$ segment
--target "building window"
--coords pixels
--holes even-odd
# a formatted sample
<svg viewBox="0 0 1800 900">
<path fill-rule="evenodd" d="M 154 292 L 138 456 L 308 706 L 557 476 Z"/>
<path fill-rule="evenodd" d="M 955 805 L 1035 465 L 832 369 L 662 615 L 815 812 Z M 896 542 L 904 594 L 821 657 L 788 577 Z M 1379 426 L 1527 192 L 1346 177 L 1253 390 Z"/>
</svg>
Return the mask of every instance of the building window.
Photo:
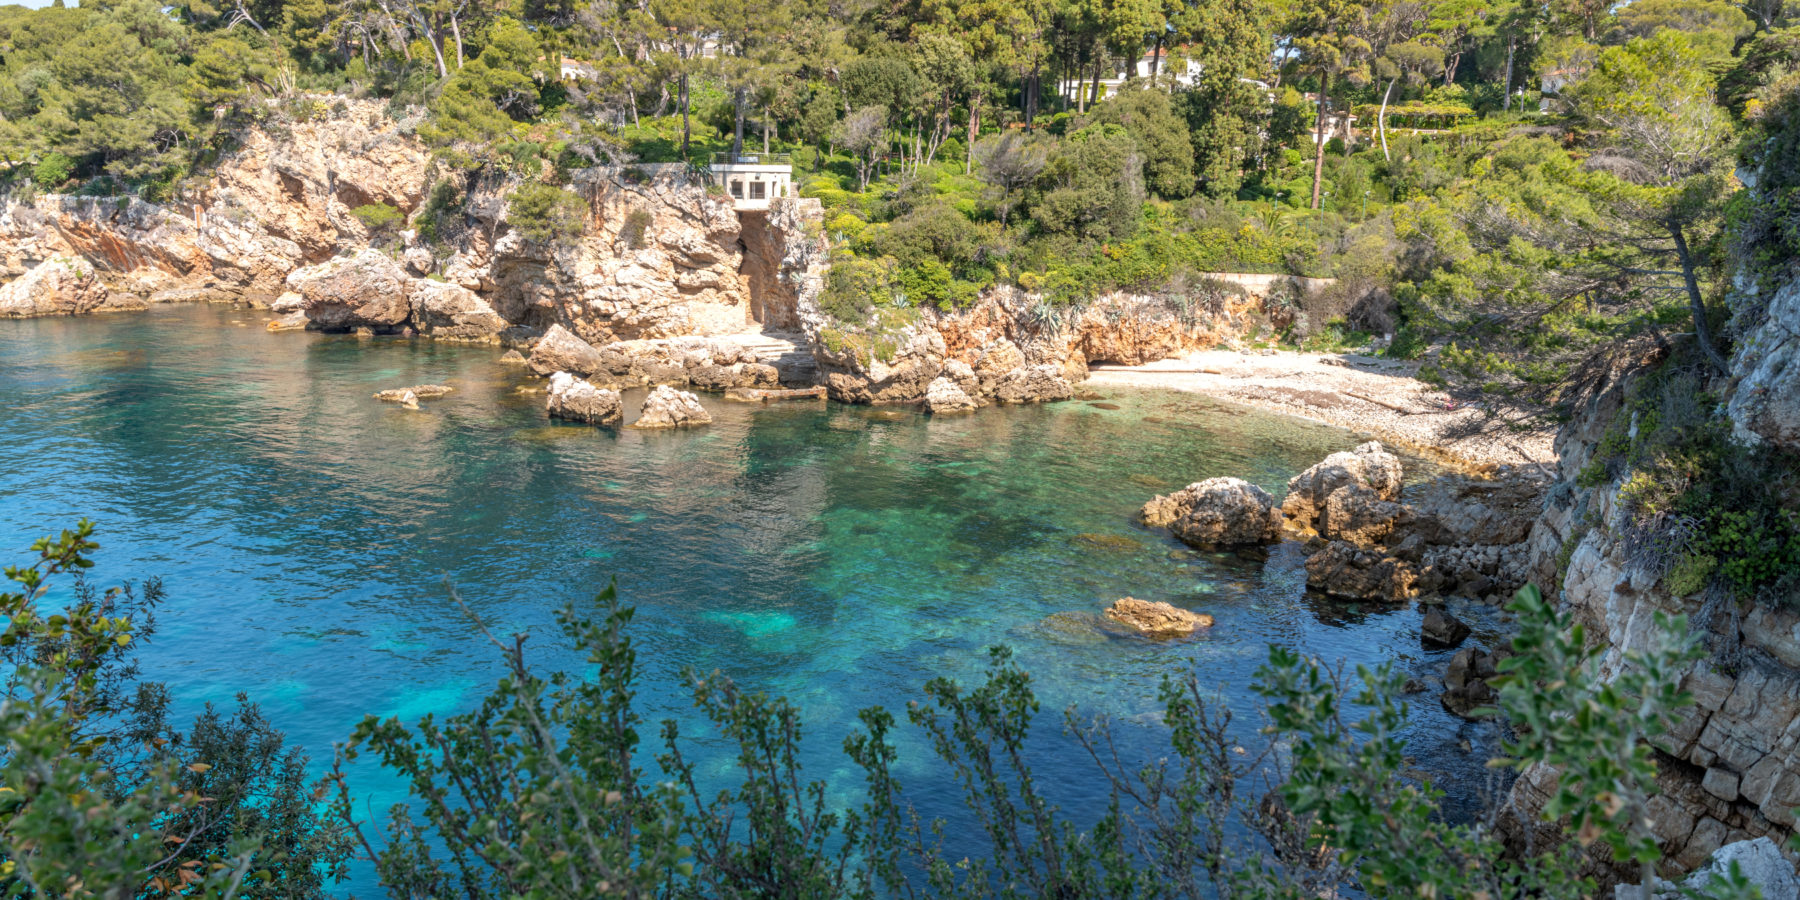
<svg viewBox="0 0 1800 900">
<path fill-rule="evenodd" d="M 742 199 L 744 195 L 742 181 L 737 179 L 732 179 L 729 183 L 730 193 L 733 198 Z"/>
<path fill-rule="evenodd" d="M 765 192 L 766 188 L 765 183 L 758 181 L 753 181 L 750 185 L 750 199 L 755 200 L 761 200 L 766 198 Z"/>
</svg>

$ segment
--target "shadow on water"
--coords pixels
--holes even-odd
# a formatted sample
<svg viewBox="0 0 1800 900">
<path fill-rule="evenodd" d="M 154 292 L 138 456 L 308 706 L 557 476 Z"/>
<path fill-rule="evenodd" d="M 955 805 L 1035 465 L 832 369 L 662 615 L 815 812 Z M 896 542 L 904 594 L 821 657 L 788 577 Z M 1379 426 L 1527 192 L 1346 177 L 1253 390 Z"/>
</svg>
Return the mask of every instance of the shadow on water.
<svg viewBox="0 0 1800 900">
<path fill-rule="evenodd" d="M 171 591 L 159 638 L 143 650 L 146 674 L 169 681 L 186 709 L 247 691 L 317 759 L 365 713 L 408 716 L 468 708 L 497 675 L 497 660 L 447 598 L 446 577 L 497 631 L 542 631 L 531 643 L 544 665 L 579 666 L 550 630 L 559 605 L 582 607 L 614 576 L 639 613 L 633 630 L 645 676 L 640 696 L 647 720 L 693 717 L 678 680 L 682 668 L 714 669 L 799 702 L 807 714 L 809 771 L 847 792 L 858 783 L 839 747 L 860 707 L 902 704 L 934 675 L 979 678 L 990 645 L 1013 645 L 1048 711 L 1033 748 L 1041 780 L 1078 816 L 1097 813 L 1100 789 L 1079 749 L 1062 740 L 1054 712 L 1070 707 L 1120 722 L 1122 751 L 1164 754 L 1155 693 L 1162 676 L 1195 666 L 1248 730 L 1258 721 L 1249 685 L 1271 642 L 1358 664 L 1392 659 L 1423 673 L 1448 657 L 1420 650 L 1417 611 L 1324 604 L 1305 593 L 1301 552 L 1289 543 L 1258 554 L 1200 554 L 1131 521 L 1147 497 L 1207 477 L 1236 474 L 1279 494 L 1292 473 L 1357 441 L 1353 434 L 1174 393 L 1108 391 L 1102 403 L 992 409 L 957 418 L 812 403 L 757 405 L 703 398 L 716 424 L 673 434 L 550 425 L 525 375 L 498 365 L 492 348 L 264 332 L 258 315 L 199 305 L 87 320 L 0 321 L 0 394 L 14 438 L 0 444 L 0 535 L 16 559 L 31 538 L 87 514 L 102 526 L 101 581 L 161 574 Z M 1208 636 L 1176 643 L 1118 639 L 1092 628 L 1095 613 L 1125 594 L 1203 609 L 1218 620 Z M 1414 717 L 1420 768 L 1478 778 L 1483 751 L 1463 749 L 1462 725 L 1421 694 Z M 375 390 L 432 381 L 456 390 L 414 411 L 370 399 Z M 378 809 L 398 797 L 402 786 L 362 770 L 357 780 Z M 914 744 L 905 771 L 928 780 Z M 1410 477 L 1429 476 L 1430 465 L 1409 458 Z"/>
</svg>

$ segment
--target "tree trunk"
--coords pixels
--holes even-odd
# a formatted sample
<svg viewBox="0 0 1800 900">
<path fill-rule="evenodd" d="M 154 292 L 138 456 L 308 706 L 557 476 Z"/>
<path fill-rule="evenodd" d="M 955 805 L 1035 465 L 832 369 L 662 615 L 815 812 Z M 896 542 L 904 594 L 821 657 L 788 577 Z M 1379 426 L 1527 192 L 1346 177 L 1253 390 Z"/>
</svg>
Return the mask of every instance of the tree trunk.
<svg viewBox="0 0 1800 900">
<path fill-rule="evenodd" d="M 1075 87 L 1075 95 L 1078 115 L 1086 112 L 1086 95 L 1082 83 L 1084 77 L 1087 59 L 1087 54 L 1085 49 L 1078 60 L 1073 80 Z"/>
<path fill-rule="evenodd" d="M 734 135 L 731 153 L 734 158 L 742 153 L 745 122 L 745 105 L 747 101 L 747 90 L 742 86 L 738 86 L 733 92 L 735 118 L 734 125 Z"/>
<path fill-rule="evenodd" d="M 1321 198 L 1323 167 L 1325 148 L 1325 120 L 1327 115 L 1329 99 L 1326 87 L 1329 79 L 1322 77 L 1315 126 L 1315 163 L 1312 189 L 1311 208 L 1316 210 L 1321 208 Z"/>
<path fill-rule="evenodd" d="M 1510 112 L 1511 86 L 1513 71 L 1514 55 L 1516 43 L 1516 35 L 1509 36 L 1508 47 L 1503 84 L 1504 99 L 1503 106 L 1503 111 Z"/>
<path fill-rule="evenodd" d="M 1703 352 L 1720 374 L 1728 374 L 1729 366 L 1714 344 L 1703 301 L 1695 273 L 1695 264 L 1681 224 L 1671 220 L 1667 226 L 1676 248 L 1689 301 L 1690 311 L 1694 320 L 1697 341 Z"/>
<path fill-rule="evenodd" d="M 452 13 L 450 21 L 456 53 L 457 69 L 461 70 L 465 63 L 463 40 L 460 31 L 458 17 Z"/>
<path fill-rule="evenodd" d="M 969 105 L 969 116 L 967 126 L 967 136 L 965 148 L 965 175 L 972 173 L 972 165 L 973 149 L 977 138 L 979 126 L 979 111 L 981 99 L 981 94 L 977 91 L 971 94 Z"/>
<path fill-rule="evenodd" d="M 1029 133 L 1034 130 L 1034 125 L 1039 103 L 1039 96 L 1041 89 L 1041 74 L 1038 63 L 1034 62 L 1032 72 L 1027 86 L 1025 130 Z"/>
<path fill-rule="evenodd" d="M 766 157 L 770 152 L 771 136 L 771 130 L 773 118 L 769 110 L 765 107 L 762 126 L 763 148 L 763 153 Z"/>
<path fill-rule="evenodd" d="M 1385 123 L 1385 113 L 1391 92 L 1398 78 L 1390 79 L 1390 84 L 1384 92 L 1383 100 L 1378 115 L 1376 126 L 1380 136 L 1381 144 L 1385 160 L 1391 161 L 1386 134 Z"/>
<path fill-rule="evenodd" d="M 1105 55 L 1104 50 L 1096 47 L 1092 80 L 1092 103 L 1098 104 L 1102 98 L 1100 84 Z"/>
<path fill-rule="evenodd" d="M 1153 50 L 1149 78 L 1151 87 L 1155 88 L 1160 70 L 1160 65 L 1166 33 L 1166 28 L 1158 30 Z M 1135 75 L 1135 62 L 1133 67 Z"/>
<path fill-rule="evenodd" d="M 678 103 L 681 111 L 683 128 L 682 133 L 682 155 L 684 160 L 688 159 L 691 139 L 690 112 L 689 77 L 687 72 L 683 71 L 679 78 Z"/>
</svg>

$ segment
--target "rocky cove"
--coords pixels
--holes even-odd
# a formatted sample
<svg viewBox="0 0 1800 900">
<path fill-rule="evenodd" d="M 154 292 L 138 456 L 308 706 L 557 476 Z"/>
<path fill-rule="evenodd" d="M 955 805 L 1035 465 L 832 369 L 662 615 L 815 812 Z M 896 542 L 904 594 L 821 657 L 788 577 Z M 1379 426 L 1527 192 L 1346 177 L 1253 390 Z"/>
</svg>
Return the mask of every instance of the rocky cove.
<svg viewBox="0 0 1800 900">
<path fill-rule="evenodd" d="M 724 574 L 724 563 L 700 567 L 758 599 L 741 609 L 669 611 L 662 620 L 680 635 L 725 634 L 732 651 L 670 647 L 756 671 L 838 709 L 880 690 L 833 692 L 769 670 L 830 630 L 860 575 L 845 548 L 905 557 L 882 582 L 939 581 L 928 600 L 880 619 L 906 648 L 943 656 L 997 634 L 1028 643 L 1046 667 L 1066 666 L 1059 695 L 1141 714 L 1141 700 L 1104 701 L 1076 686 L 1116 658 L 1107 645 L 1129 640 L 1139 683 L 1175 660 L 1204 659 L 1241 677 L 1243 649 L 1261 637 L 1311 635 L 1318 653 L 1408 659 L 1439 703 L 1426 704 L 1426 745 L 1459 733 L 1492 743 L 1493 724 L 1465 724 L 1506 636 L 1498 604 L 1528 581 L 1560 596 L 1620 667 L 1659 611 L 1697 613 L 1719 648 L 1685 677 L 1698 702 L 1680 728 L 1656 741 L 1663 789 L 1654 821 L 1671 859 L 1689 869 L 1729 842 L 1793 834 L 1800 776 L 1800 615 L 1782 606 L 1683 597 L 1636 560 L 1617 500 L 1629 469 L 1592 477 L 1591 465 L 1656 359 L 1618 369 L 1555 438 L 1553 471 L 1533 448 L 1446 468 L 1322 428 L 1294 441 L 1263 419 L 1230 437 L 1242 410 L 1131 392 L 1103 377 L 1107 366 L 1156 368 L 1225 345 L 1251 363 L 1267 358 L 1243 345 L 1261 318 L 1259 284 L 1198 315 L 1149 296 L 1109 295 L 1055 323 L 1033 315 L 1034 297 L 999 288 L 958 313 L 919 308 L 903 320 L 845 325 L 818 307 L 832 249 L 816 201 L 777 199 L 767 212 L 740 212 L 681 165 L 599 167 L 574 171 L 568 185 L 587 205 L 577 240 L 533 242 L 506 221 L 511 180 L 457 183 L 398 122 L 371 105 L 355 103 L 279 134 L 253 129 L 188 203 L 51 195 L 9 202 L 0 217 L 0 318 L 50 318 L 157 308 L 91 323 L 8 323 L 12 401 L 46 428 L 57 396 L 29 387 L 42 372 L 93 368 L 75 395 L 159 390 L 186 380 L 137 355 L 133 330 L 146 322 L 165 352 L 201 352 L 210 339 L 182 329 L 258 329 L 205 383 L 244 376 L 244 354 L 280 352 L 298 367 L 363 355 L 353 406 L 319 401 L 356 428 L 322 464 L 382 499 L 374 510 L 341 493 L 296 523 L 262 510 L 253 519 L 351 554 L 354 570 L 395 559 L 413 577 L 437 565 L 497 591 L 508 581 L 497 561 L 465 567 L 382 533 L 384 520 L 414 523 L 417 535 L 459 534 L 449 510 L 477 501 L 478 544 L 491 553 L 524 547 L 494 536 L 521 523 L 451 471 L 465 453 L 541 492 L 533 466 L 586 486 L 546 491 L 604 522 L 604 537 L 555 552 L 569 590 L 609 567 L 655 583 L 654 597 L 719 596 L 718 586 L 623 536 L 642 514 L 693 551 L 721 531 L 744 557 L 777 556 L 812 541 L 804 561 Z M 421 619 L 399 625 L 358 609 L 349 625 L 306 625 L 279 590 L 263 589 L 258 605 L 282 615 L 262 651 L 297 638 L 325 655 L 340 641 L 405 658 L 416 694 L 358 697 L 400 712 L 451 706 L 473 674 L 426 674 L 454 639 Z M 1734 424 L 1755 440 L 1794 448 L 1792 325 L 1800 291 L 1779 290 L 1722 390 Z M 1049 491 L 1025 472 L 1003 477 L 973 443 L 1047 441 L 1050 465 L 1081 467 L 1069 489 L 1109 495 L 1071 518 L 1089 530 L 1044 537 L 1046 503 L 983 518 L 982 503 Z M 151 531 L 192 520 L 162 504 L 160 479 L 183 480 L 123 445 L 136 426 L 106 419 L 97 452 L 127 489 L 94 495 L 141 524 L 128 541 L 145 548 Z M 208 462 L 245 479 L 272 476 L 269 504 L 321 486 L 304 447 L 291 442 Z M 273 382 L 254 389 L 285 414 L 241 420 L 210 404 L 178 411 L 207 432 L 288 427 L 315 414 L 304 395 L 342 378 L 310 375 L 292 395 Z M 417 221 L 441 182 L 471 199 L 430 243 L 414 228 L 378 234 L 353 211 L 380 202 Z M 897 462 L 872 443 L 837 447 L 823 483 L 786 458 L 847 428 L 878 435 L 905 426 L 911 455 Z M 1315 387 L 1267 394 L 1265 404 L 1332 421 L 1341 404 L 1412 417 L 1437 413 Z M 865 494 L 852 463 L 927 467 L 953 508 L 916 510 L 901 500 L 917 471 Z M 390 427 L 420 442 L 451 441 L 424 453 L 454 492 L 407 479 L 391 494 L 381 484 L 415 461 L 375 447 Z M 892 661 L 860 643 L 809 665 L 815 682 Z M 1533 770 L 1512 786 L 1506 808 L 1522 822 L 1550 795 L 1556 773 Z M 1067 609 L 1018 603 L 1016 567 L 1042 564 L 1080 590 L 1029 581 Z M 663 477 L 692 477 L 741 507 L 723 512 L 651 489 Z M 1094 440 L 1124 442 L 1139 427 L 1156 433 L 1119 464 L 1065 459 Z M 413 394 L 417 417 L 372 402 L 370 392 L 444 381 L 454 389 L 444 400 Z M 510 417 L 504 454 L 461 432 L 487 408 Z M 940 582 L 959 579 L 1011 604 L 996 625 Z M 848 409 L 760 401 L 756 392 L 817 388 Z M 753 474 L 804 496 L 791 502 L 732 482 Z M 1440 772 L 1479 769 L 1480 755 L 1437 750 Z M 1306 624 L 1249 610 L 1274 598 L 1312 617 Z M 235 546 L 250 537 L 213 520 L 209 540 Z M 526 525 L 539 545 L 569 540 L 566 530 Z M 758 403 L 722 405 L 690 392 L 735 392 Z M 137 398 L 136 414 L 170 413 L 168 398 Z M 598 433 L 624 461 L 572 443 Z M 679 447 L 651 426 L 698 428 Z M 195 448 L 169 436 L 170 455 L 194 463 Z M 1223 453 L 1174 448 L 1208 439 L 1232 446 Z M 935 529 L 895 521 L 894 508 L 935 521 Z M 11 528 L 60 504 L 15 509 Z M 547 416 L 609 429 L 544 428 Z M 218 304 L 202 312 L 162 310 L 184 300 Z M 529 504 L 547 521 L 565 515 L 539 499 Z M 384 549 L 342 547 L 337 530 Z M 788 582 L 815 596 L 796 612 Z M 11 459 L 20 480 L 46 464 Z M 305 682 L 288 665 L 266 683 Z M 0 484 L 0 496 L 22 497 L 24 480 Z M 513 597 L 506 614 L 542 617 Z M 159 474 L 132 486 L 134 465 Z M 1400 372 L 1410 397 L 1430 394 Z M 61 345 L 31 362 L 38 341 Z"/>
</svg>

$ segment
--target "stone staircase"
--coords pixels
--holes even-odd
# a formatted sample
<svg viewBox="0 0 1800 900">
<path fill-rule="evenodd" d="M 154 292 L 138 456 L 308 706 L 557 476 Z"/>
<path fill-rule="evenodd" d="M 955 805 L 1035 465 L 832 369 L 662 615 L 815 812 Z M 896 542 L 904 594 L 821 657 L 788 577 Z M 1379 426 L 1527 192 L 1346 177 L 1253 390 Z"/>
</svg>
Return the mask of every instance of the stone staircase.
<svg viewBox="0 0 1800 900">
<path fill-rule="evenodd" d="M 780 373 L 780 380 L 785 385 L 797 384 L 810 385 L 819 383 L 820 375 L 815 358 L 804 334 L 797 333 L 755 332 L 720 336 L 720 339 L 736 342 L 751 351 L 759 361 L 775 366 Z"/>
</svg>

